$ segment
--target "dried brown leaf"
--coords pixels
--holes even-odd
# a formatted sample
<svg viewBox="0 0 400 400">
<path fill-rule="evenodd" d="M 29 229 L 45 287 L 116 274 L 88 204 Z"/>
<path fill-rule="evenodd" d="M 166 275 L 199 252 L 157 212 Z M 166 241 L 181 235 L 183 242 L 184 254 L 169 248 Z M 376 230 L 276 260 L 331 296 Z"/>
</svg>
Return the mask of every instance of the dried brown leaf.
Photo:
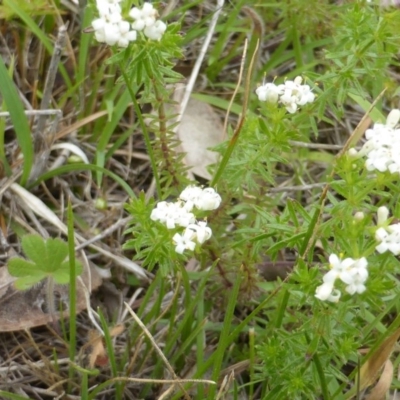
<svg viewBox="0 0 400 400">
<path fill-rule="evenodd" d="M 90 368 L 101 367 L 107 365 L 109 360 L 104 344 L 103 337 L 95 330 L 90 330 L 88 338 L 89 339 L 88 344 L 90 347 L 90 352 L 88 362 Z M 111 337 L 119 336 L 124 330 L 124 325 L 117 325 L 111 329 L 109 333 Z"/>
<path fill-rule="evenodd" d="M 46 312 L 45 305 L 46 301 L 45 288 L 43 285 L 34 287 L 26 291 L 18 291 L 11 283 L 6 266 L 0 269 L 0 290 L 6 284 L 7 290 L 0 292 L 0 332 L 21 330 L 43 325 L 53 322 L 54 317 L 50 313 Z M 90 274 L 85 270 L 81 277 L 86 287 L 91 287 L 92 291 L 101 285 L 101 279 L 95 268 L 91 268 Z M 77 283 L 77 292 L 76 307 L 78 313 L 86 309 L 86 302 L 84 289 L 78 278 Z M 68 304 L 68 297 L 69 289 L 67 285 L 55 285 L 55 291 L 59 297 L 64 303 L 63 308 Z M 64 317 L 68 316 L 67 310 L 62 312 Z M 60 313 L 56 313 L 55 318 L 60 317 Z"/>
<path fill-rule="evenodd" d="M 400 335 L 400 327 L 394 333 L 384 340 L 384 342 L 379 346 L 362 366 L 359 373 L 359 378 L 355 379 L 360 382 L 359 387 L 354 386 L 346 395 L 346 399 L 356 396 L 356 390 L 358 389 L 361 391 L 365 389 L 374 383 L 381 369 L 385 364 L 389 358 L 398 339 Z"/>
<path fill-rule="evenodd" d="M 394 370 L 392 362 L 389 360 L 387 360 L 384 367 L 383 371 L 377 384 L 366 398 L 366 400 L 384 400 L 390 388 L 393 378 L 393 372 Z"/>
</svg>

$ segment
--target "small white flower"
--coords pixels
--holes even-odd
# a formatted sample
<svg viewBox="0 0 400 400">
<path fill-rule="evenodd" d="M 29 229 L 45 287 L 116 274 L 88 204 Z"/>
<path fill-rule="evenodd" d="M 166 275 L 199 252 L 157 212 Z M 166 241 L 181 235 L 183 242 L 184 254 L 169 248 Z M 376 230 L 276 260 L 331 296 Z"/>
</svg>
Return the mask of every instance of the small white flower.
<svg viewBox="0 0 400 400">
<path fill-rule="evenodd" d="M 201 195 L 194 202 L 195 205 L 198 209 L 203 210 L 213 210 L 218 208 L 222 200 L 219 194 L 212 188 L 204 188 Z"/>
<path fill-rule="evenodd" d="M 131 18 L 135 20 L 132 24 L 132 28 L 136 30 L 140 31 L 155 24 L 158 14 L 151 3 L 145 2 L 142 9 L 135 7 L 130 10 L 129 15 Z"/>
<path fill-rule="evenodd" d="M 361 149 L 358 153 L 354 150 L 349 151 L 349 154 L 353 155 L 357 158 L 366 157 L 365 165 L 367 170 L 372 171 L 376 170 L 380 172 L 400 173 L 400 129 L 395 129 L 400 119 L 400 110 L 394 109 L 389 114 L 386 120 L 386 124 L 378 123 L 374 124 L 373 128 L 367 129 L 365 133 L 366 141 Z"/>
<path fill-rule="evenodd" d="M 288 112 L 292 114 L 296 112 L 297 110 L 297 100 L 296 96 L 292 95 L 292 91 L 290 90 L 285 90 L 284 94 L 280 97 L 280 101 L 285 107 Z"/>
<path fill-rule="evenodd" d="M 92 26 L 95 31 L 99 30 L 104 29 L 105 23 L 106 25 L 106 20 L 103 18 L 99 18 L 92 21 Z"/>
<path fill-rule="evenodd" d="M 284 105 L 286 109 L 289 113 L 294 113 L 297 111 L 298 107 L 314 101 L 315 96 L 309 85 L 302 85 L 303 80 L 301 76 L 297 76 L 294 80 L 286 80 L 284 84 L 276 85 L 273 83 L 267 83 L 257 88 L 256 93 L 260 101 L 278 102 Z"/>
<path fill-rule="evenodd" d="M 362 277 L 357 275 L 353 278 L 355 279 L 348 285 L 347 285 L 345 290 L 350 294 L 352 295 L 356 293 L 362 294 L 366 289 L 366 285 L 365 287 L 364 283 L 366 279 L 365 277 L 365 279 Z"/>
<path fill-rule="evenodd" d="M 346 284 L 346 290 L 349 294 L 360 293 L 364 292 L 366 290 L 365 283 L 368 277 L 368 272 L 367 267 L 368 263 L 365 257 L 356 260 L 349 258 L 342 260 L 335 254 L 331 254 L 329 260 L 331 269 L 323 276 L 323 284 L 317 287 L 315 296 L 319 299 L 325 301 L 325 300 L 335 302 L 339 301 L 340 295 L 340 291 L 334 288 L 335 282 L 338 278 L 339 279 Z"/>
<path fill-rule="evenodd" d="M 165 31 L 167 27 L 165 23 L 160 20 L 157 20 L 154 24 L 150 25 L 147 25 L 144 29 L 144 33 L 149 39 L 156 40 L 160 40 Z"/>
<path fill-rule="evenodd" d="M 267 101 L 273 103 L 277 103 L 279 97 L 282 93 L 278 86 L 273 83 L 266 83 L 256 89 L 256 93 L 260 101 Z"/>
<path fill-rule="evenodd" d="M 318 286 L 316 290 L 315 297 L 322 301 L 338 302 L 339 299 L 341 294 L 339 290 L 335 289 L 334 290 L 333 284 L 327 283 L 323 283 L 322 285 Z"/>
<path fill-rule="evenodd" d="M 201 196 L 203 191 L 202 188 L 192 185 L 190 185 L 184 189 L 181 193 L 179 197 L 183 200 L 186 201 L 193 201 L 199 197 L 200 196 Z"/>
<path fill-rule="evenodd" d="M 197 224 L 192 224 L 188 225 L 186 229 L 189 229 L 195 232 L 195 237 L 198 243 L 202 244 L 212 236 L 212 232 L 211 228 L 208 227 L 206 222 L 199 221 L 201 222 L 197 222 Z"/>
<path fill-rule="evenodd" d="M 119 24 L 120 37 L 117 44 L 119 48 L 120 47 L 126 48 L 129 44 L 129 42 L 134 41 L 137 39 L 137 32 L 133 30 L 130 30 L 130 26 L 129 22 L 125 21 L 121 21 Z"/>
<path fill-rule="evenodd" d="M 167 229 L 175 229 L 176 226 L 186 227 L 190 224 L 194 223 L 195 219 L 194 215 L 181 206 L 181 202 L 172 203 L 168 203 L 164 201 L 158 203 L 155 209 L 153 209 L 150 218 L 155 221 L 158 221 L 166 225 Z"/>
<path fill-rule="evenodd" d="M 109 45 L 112 46 L 116 44 L 120 38 L 120 34 L 118 26 L 116 24 L 106 23 L 104 29 L 103 27 L 104 35 L 104 42 Z"/>
<path fill-rule="evenodd" d="M 182 254 L 187 249 L 193 251 L 195 248 L 196 244 L 193 240 L 192 242 L 193 235 L 193 231 L 191 230 L 187 230 L 186 228 L 183 235 L 177 233 L 173 236 L 173 240 L 176 245 L 175 250 L 177 253 Z"/>
</svg>

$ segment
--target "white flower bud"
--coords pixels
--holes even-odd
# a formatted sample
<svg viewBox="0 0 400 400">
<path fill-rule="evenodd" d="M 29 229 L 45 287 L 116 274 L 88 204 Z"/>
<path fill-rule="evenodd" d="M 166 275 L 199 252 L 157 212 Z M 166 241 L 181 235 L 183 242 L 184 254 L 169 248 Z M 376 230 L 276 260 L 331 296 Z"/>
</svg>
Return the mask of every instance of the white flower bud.
<svg viewBox="0 0 400 400">
<path fill-rule="evenodd" d="M 359 221 L 363 220 L 365 216 L 363 212 L 359 211 L 361 212 L 356 212 L 354 215 L 354 219 L 355 221 Z"/>
<path fill-rule="evenodd" d="M 382 206 L 378 208 L 377 213 L 377 220 L 378 226 L 380 226 L 384 224 L 387 220 L 389 215 L 389 211 L 387 207 L 383 206 Z"/>
<path fill-rule="evenodd" d="M 395 127 L 398 123 L 400 119 L 400 110 L 398 109 L 393 109 L 389 114 L 387 117 L 386 124 L 387 127 L 391 128 L 395 128 Z"/>
</svg>

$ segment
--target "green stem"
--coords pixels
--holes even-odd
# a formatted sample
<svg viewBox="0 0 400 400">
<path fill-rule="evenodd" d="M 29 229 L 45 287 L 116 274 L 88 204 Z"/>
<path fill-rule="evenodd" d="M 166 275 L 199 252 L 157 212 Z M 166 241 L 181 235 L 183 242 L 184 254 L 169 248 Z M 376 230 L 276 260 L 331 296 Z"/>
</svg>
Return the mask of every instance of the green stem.
<svg viewBox="0 0 400 400">
<path fill-rule="evenodd" d="M 242 269 L 237 274 L 235 282 L 231 292 L 229 296 L 229 301 L 225 313 L 225 317 L 222 325 L 222 329 L 215 355 L 213 371 L 211 379 L 216 382 L 218 382 L 223 361 L 226 354 L 226 350 L 231 343 L 229 339 L 232 322 L 239 292 L 240 286 L 242 279 Z M 215 399 L 215 393 L 218 386 L 214 385 L 209 387 L 208 399 L 212 400 Z"/>
<path fill-rule="evenodd" d="M 77 300 L 76 291 L 76 268 L 75 251 L 74 226 L 73 213 L 70 199 L 68 202 L 67 217 L 68 239 L 69 261 L 70 271 L 69 294 L 69 312 L 70 322 L 69 345 L 69 358 L 71 362 L 69 369 L 69 382 L 73 382 L 74 371 L 73 364 L 75 360 L 76 350 L 76 298 Z M 70 385 L 68 393 L 70 393 L 71 386 Z"/>
<path fill-rule="evenodd" d="M 163 153 L 164 161 L 166 166 L 166 170 L 171 174 L 174 187 L 179 187 L 179 181 L 177 178 L 176 170 L 174 164 L 174 160 L 171 156 L 171 152 L 168 140 L 167 133 L 165 106 L 156 81 L 152 77 L 153 86 L 158 105 L 159 133 L 162 155 Z"/>
<path fill-rule="evenodd" d="M 139 121 L 140 126 L 142 131 L 148 155 L 149 156 L 158 195 L 160 196 L 162 192 L 161 189 L 161 185 L 157 165 L 154 154 L 149 133 L 145 124 L 144 119 L 134 92 L 131 87 L 129 78 L 126 73 L 122 65 L 120 65 L 120 69 L 128 90 L 133 103 L 136 115 Z"/>
<path fill-rule="evenodd" d="M 228 147 L 216 172 L 211 181 L 210 186 L 214 186 L 217 184 L 223 173 L 234 149 L 238 141 L 239 136 L 245 121 L 251 84 L 251 80 L 257 55 L 258 49 L 259 41 L 258 41 L 253 53 L 252 56 L 247 73 L 244 94 L 243 105 L 241 114 L 239 118 L 238 124 L 230 141 Z M 247 41 L 246 44 L 247 47 Z"/>
</svg>

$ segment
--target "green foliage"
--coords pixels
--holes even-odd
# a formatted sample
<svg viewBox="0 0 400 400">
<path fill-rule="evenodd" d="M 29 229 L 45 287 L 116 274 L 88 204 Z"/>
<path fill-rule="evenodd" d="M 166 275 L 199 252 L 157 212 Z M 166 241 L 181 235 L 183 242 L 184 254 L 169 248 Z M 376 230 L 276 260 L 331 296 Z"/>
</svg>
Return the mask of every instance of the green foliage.
<svg viewBox="0 0 400 400">
<path fill-rule="evenodd" d="M 156 265 L 160 267 L 165 275 L 169 272 L 175 270 L 175 261 L 177 257 L 173 250 L 171 235 L 167 228 L 161 224 L 150 220 L 150 215 L 151 211 L 154 206 L 154 200 L 147 201 L 143 192 L 135 199 L 131 199 L 130 203 L 126 207 L 127 211 L 135 218 L 132 221 L 132 226 L 127 229 L 125 234 L 129 234 L 133 237 L 127 240 L 124 245 L 124 249 L 133 249 L 135 252 L 135 258 L 142 261 L 149 270 L 153 270 Z"/>
<path fill-rule="evenodd" d="M 278 399 L 342 399 L 354 380 L 360 356 L 357 349 L 378 346 L 398 326 L 400 262 L 395 255 L 376 251 L 376 213 L 379 206 L 387 205 L 393 222 L 400 218 L 398 174 L 366 170 L 364 159 L 351 157 L 330 144 L 343 144 L 362 116 L 358 107 L 366 111 L 384 87 L 389 89 L 371 113 L 373 122 L 383 122 L 399 93 L 393 67 L 398 68 L 400 11 L 376 6 L 363 1 L 342 2 L 303 0 L 262 2 L 237 0 L 226 5 L 210 47 L 204 71 L 211 94 L 194 94 L 227 111 L 231 93 L 236 85 L 237 71 L 245 37 L 249 34 L 251 50 L 258 36 L 262 41 L 254 72 L 243 79 L 282 82 L 301 74 L 317 96 L 314 103 L 302 106 L 295 114 L 288 113 L 282 105 L 259 102 L 254 94 L 256 86 L 240 87 L 232 109 L 226 140 L 216 147 L 221 161 L 211 168 L 213 185 L 223 199 L 220 207 L 206 215 L 213 236 L 192 252 L 176 253 L 172 235 L 182 229 L 170 230 L 150 217 L 157 201 L 174 199 L 189 182 L 181 156 L 176 153 L 178 143 L 173 131 L 175 124 L 170 85 L 182 79 L 176 68 L 183 56 L 183 48 L 204 37 L 211 14 L 205 16 L 195 8 L 199 2 L 191 2 L 172 12 L 180 21 L 170 23 L 161 41 L 147 40 L 142 34 L 124 50 L 113 48 L 111 57 L 86 74 L 90 40 L 86 38 L 79 57 L 77 80 L 59 102 L 65 105 L 72 97 L 81 99 L 80 118 L 86 118 L 96 109 L 108 110 L 95 124 L 91 138 L 97 145 L 95 166 L 71 165 L 46 173 L 39 180 L 85 168 L 96 173 L 99 187 L 105 175 L 110 176 L 132 197 L 125 208 L 131 217 L 124 246 L 143 267 L 154 273 L 154 279 L 143 292 L 137 313 L 150 332 L 163 343 L 163 352 L 179 376 L 189 373 L 195 378 L 211 377 L 217 383 L 223 380 L 223 370 L 249 359 L 253 364 L 226 390 L 231 398 Z M 29 260 L 14 258 L 9 263 L 9 272 L 18 278 L 16 286 L 23 290 L 48 277 L 59 283 L 69 283 L 68 247 L 60 240 L 27 235 L 22 240 L 22 247 Z M 165 366 L 137 325 L 127 323 L 127 344 L 119 354 L 108 329 L 106 316 L 100 315 L 110 359 L 110 375 L 115 378 L 131 375 L 134 368 L 145 378 L 165 379 Z M 143 135 L 156 187 L 156 198 L 148 198 L 106 168 L 107 162 L 134 131 Z M 325 303 L 314 296 L 329 268 L 330 254 L 347 257 L 368 259 L 368 279 L 364 293 L 351 295 L 345 291 L 345 283 L 337 283 L 342 295 L 338 303 Z M 93 384 L 85 371 L 83 387 L 86 397 L 94 398 L 107 386 L 115 385 L 115 398 L 122 399 L 126 384 L 109 380 Z M 184 383 L 195 400 L 215 400 L 219 388 Z M 157 384 L 141 382 L 137 398 L 160 397 Z M 100 94 L 78 95 L 80 84 L 87 79 L 89 87 Z M 126 129 L 125 119 L 132 104 L 135 116 L 134 122 Z M 262 275 L 275 267 L 272 281 L 266 281 Z M 175 400 L 183 397 L 182 389 L 176 387 Z M 148 115 L 142 111 L 148 102 L 153 110 Z M 138 281 L 129 275 L 126 280 L 135 287 Z M 38 27 L 23 14 L 27 25 Z M 132 342 L 139 348 L 132 358 Z M 262 30 L 255 27 L 257 20 L 261 20 Z M 187 15 L 196 20 L 186 23 Z M 280 269 L 288 266 L 289 275 Z M 84 19 L 90 24 L 89 11 Z M 23 149 L 25 163 L 30 162 Z M 248 67 L 250 54 L 244 63 Z"/>
<path fill-rule="evenodd" d="M 18 93 L 11 77 L 13 71 L 8 72 L 2 58 L 0 58 L 0 92 L 10 114 L 21 150 L 24 157 L 24 161 L 23 172 L 21 182 L 24 186 L 29 176 L 33 161 L 33 146 L 30 138 L 31 134 L 27 118 L 20 100 Z M 0 142 L 1 149 L 0 150 L 1 161 L 7 164 L 7 162 L 4 156 L 4 132 L 0 132 L 1 137 Z"/>
<path fill-rule="evenodd" d="M 33 17 L 55 14 L 56 10 L 49 4 L 48 0 L 37 0 L 33 1 L 19 0 L 14 0 L 12 6 L 7 0 L 4 5 L 0 5 L 0 19 L 10 20 L 18 17 L 18 13 L 14 10 L 17 8 L 21 11 Z"/>
<path fill-rule="evenodd" d="M 22 237 L 21 245 L 23 250 L 29 260 L 17 257 L 10 259 L 8 266 L 8 270 L 11 275 L 18 278 L 15 283 L 16 287 L 21 290 L 25 290 L 30 288 L 41 281 L 46 278 L 52 278 L 58 284 L 67 284 L 70 280 L 70 272 L 69 261 L 65 259 L 68 257 L 68 244 L 62 240 L 57 238 L 50 238 L 46 240 L 37 235 L 26 235 Z M 83 268 L 81 264 L 76 262 L 76 270 L 78 275 L 82 273 Z"/>
</svg>

